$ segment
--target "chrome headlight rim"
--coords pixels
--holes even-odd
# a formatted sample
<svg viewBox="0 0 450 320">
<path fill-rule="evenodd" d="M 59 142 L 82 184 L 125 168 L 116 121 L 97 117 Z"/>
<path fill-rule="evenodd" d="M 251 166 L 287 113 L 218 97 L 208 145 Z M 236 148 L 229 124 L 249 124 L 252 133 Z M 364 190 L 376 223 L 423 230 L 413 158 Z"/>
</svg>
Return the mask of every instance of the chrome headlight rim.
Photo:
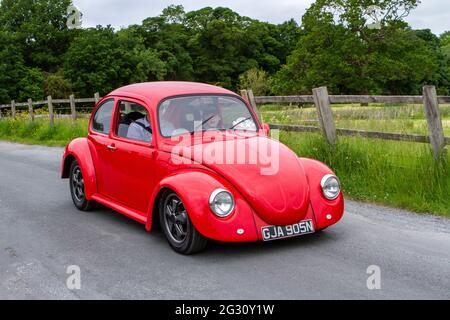
<svg viewBox="0 0 450 320">
<path fill-rule="evenodd" d="M 340 196 L 341 192 L 341 184 L 339 178 L 335 175 L 331 174 L 327 174 L 322 178 L 321 183 L 322 193 L 326 199 L 331 201 L 335 200 Z M 336 180 L 338 184 L 339 190 L 335 196 L 331 197 L 327 195 L 325 191 L 325 187 L 329 179 L 334 179 Z"/>
<path fill-rule="evenodd" d="M 209 206 L 211 210 L 217 217 L 222 218 L 226 218 L 230 216 L 233 213 L 235 209 L 235 201 L 234 197 L 231 192 L 225 189 L 219 188 L 212 192 L 209 199 Z M 217 212 L 215 207 L 216 203 L 215 201 L 217 196 L 222 193 L 225 193 L 229 195 L 231 200 L 231 207 L 229 211 L 225 214 L 226 213 Z"/>
</svg>

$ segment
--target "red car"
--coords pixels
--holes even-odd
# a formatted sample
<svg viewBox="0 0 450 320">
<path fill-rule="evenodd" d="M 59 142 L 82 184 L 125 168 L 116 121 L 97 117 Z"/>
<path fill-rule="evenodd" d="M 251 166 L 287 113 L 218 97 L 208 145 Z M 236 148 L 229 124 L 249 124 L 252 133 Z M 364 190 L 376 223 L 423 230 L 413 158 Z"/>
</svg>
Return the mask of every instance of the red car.
<svg viewBox="0 0 450 320">
<path fill-rule="evenodd" d="M 225 89 L 205 84 L 182 82 L 156 82 L 131 85 L 115 90 L 99 101 L 91 117 L 88 137 L 75 139 L 66 147 L 62 162 L 62 178 L 70 178 L 70 189 L 74 205 L 81 211 L 91 210 L 99 203 L 142 223 L 149 232 L 158 221 L 170 245 L 177 253 L 192 254 L 204 249 L 209 239 L 226 242 L 243 242 L 266 241 L 303 235 L 322 230 L 338 222 L 343 217 L 344 205 L 339 180 L 327 166 L 312 159 L 300 158 L 286 146 L 269 137 L 269 126 L 261 123 L 251 106 L 239 96 Z"/>
</svg>

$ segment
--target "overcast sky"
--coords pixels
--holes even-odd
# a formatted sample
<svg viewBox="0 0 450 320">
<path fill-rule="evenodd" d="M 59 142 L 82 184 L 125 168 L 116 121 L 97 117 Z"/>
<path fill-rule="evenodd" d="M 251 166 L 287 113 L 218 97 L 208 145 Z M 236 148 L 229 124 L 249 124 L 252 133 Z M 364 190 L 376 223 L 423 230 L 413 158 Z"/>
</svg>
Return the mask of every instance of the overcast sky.
<svg viewBox="0 0 450 320">
<path fill-rule="evenodd" d="M 221 6 L 226 6 L 243 15 L 260 20 L 275 23 L 279 23 L 293 18 L 300 22 L 302 16 L 313 0 L 207 0 L 197 0 L 193 1 L 179 0 L 95 0 L 74 0 L 74 4 L 83 12 L 83 27 L 89 27 L 99 25 L 105 26 L 109 24 L 117 28 L 140 23 L 147 17 L 156 16 L 161 13 L 162 9 L 172 4 L 180 4 L 184 6 L 187 11 L 196 10 L 208 6 L 214 7 Z M 438 35 L 447 30 L 450 30 L 450 0 L 423 0 L 419 6 L 407 19 L 414 29 L 419 29 L 428 28 Z"/>
</svg>

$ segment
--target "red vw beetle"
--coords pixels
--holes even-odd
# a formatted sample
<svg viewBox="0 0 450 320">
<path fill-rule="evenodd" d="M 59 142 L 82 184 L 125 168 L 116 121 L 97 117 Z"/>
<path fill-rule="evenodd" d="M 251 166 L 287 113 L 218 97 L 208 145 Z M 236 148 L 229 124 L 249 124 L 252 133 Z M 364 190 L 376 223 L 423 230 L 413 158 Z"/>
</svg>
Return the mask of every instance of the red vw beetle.
<svg viewBox="0 0 450 320">
<path fill-rule="evenodd" d="M 300 158 L 286 146 L 269 137 L 269 126 L 260 123 L 256 114 L 249 104 L 233 92 L 212 85 L 184 82 L 156 82 L 131 85 L 115 90 L 99 101 L 91 117 L 88 137 L 75 139 L 66 147 L 62 163 L 62 178 L 70 178 L 70 191 L 75 206 L 82 211 L 92 210 L 98 202 L 141 223 L 150 231 L 155 222 L 159 222 L 170 245 L 177 253 L 192 254 L 204 249 L 209 239 L 226 242 L 266 241 L 297 236 L 322 230 L 338 222 L 343 217 L 344 205 L 339 180 L 327 166 L 315 160 Z"/>
</svg>

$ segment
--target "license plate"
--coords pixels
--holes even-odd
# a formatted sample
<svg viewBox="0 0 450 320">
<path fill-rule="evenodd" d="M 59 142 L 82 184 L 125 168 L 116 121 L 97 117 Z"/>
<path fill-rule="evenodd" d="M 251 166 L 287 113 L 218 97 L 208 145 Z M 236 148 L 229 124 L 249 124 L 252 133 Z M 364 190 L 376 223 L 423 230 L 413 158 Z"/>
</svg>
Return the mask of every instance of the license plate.
<svg viewBox="0 0 450 320">
<path fill-rule="evenodd" d="M 279 239 L 294 237 L 302 235 L 314 233 L 315 232 L 313 222 L 312 220 L 306 220 L 300 222 L 296 224 L 285 226 L 268 226 L 262 228 L 262 235 L 264 241 L 270 241 L 274 240 Z"/>
</svg>

